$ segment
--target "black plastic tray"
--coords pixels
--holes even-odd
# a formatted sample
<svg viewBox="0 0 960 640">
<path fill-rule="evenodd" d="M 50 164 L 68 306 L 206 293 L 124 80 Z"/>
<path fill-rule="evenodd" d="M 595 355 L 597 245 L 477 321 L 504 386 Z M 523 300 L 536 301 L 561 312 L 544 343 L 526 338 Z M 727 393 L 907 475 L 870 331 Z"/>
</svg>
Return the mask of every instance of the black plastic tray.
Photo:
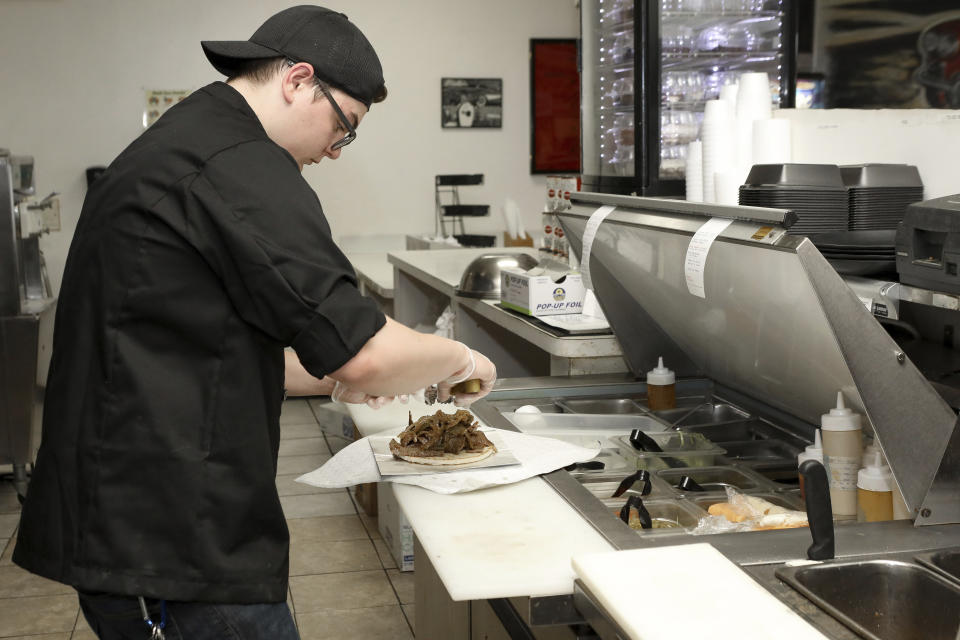
<svg viewBox="0 0 960 640">
<path fill-rule="evenodd" d="M 841 174 L 840 169 L 837 165 L 821 164 L 791 164 L 765 164 L 753 166 L 745 182 L 747 185 L 809 186 L 841 188 L 845 187 Z"/>
</svg>

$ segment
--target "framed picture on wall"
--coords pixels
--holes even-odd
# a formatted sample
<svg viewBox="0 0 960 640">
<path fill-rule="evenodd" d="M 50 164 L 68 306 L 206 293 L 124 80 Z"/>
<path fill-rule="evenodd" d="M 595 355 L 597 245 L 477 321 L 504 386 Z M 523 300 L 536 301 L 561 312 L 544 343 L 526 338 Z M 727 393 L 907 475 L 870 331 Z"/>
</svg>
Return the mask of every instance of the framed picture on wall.
<svg viewBox="0 0 960 640">
<path fill-rule="evenodd" d="M 502 128 L 502 78 L 441 78 L 442 128 Z"/>
<path fill-rule="evenodd" d="M 580 111 L 579 74 L 577 68 L 577 41 L 573 39 L 530 39 L 531 173 L 580 173 Z"/>
</svg>

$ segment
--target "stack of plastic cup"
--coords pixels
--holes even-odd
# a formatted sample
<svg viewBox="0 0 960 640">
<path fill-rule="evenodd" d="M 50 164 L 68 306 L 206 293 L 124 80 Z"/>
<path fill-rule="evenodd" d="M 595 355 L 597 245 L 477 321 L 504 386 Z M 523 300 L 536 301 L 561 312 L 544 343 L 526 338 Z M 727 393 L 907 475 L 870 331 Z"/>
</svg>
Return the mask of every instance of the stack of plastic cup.
<svg viewBox="0 0 960 640">
<path fill-rule="evenodd" d="M 703 185 L 703 156 L 702 152 L 703 148 L 701 140 L 697 140 L 692 142 L 688 143 L 686 161 L 685 174 L 686 200 L 692 202 L 704 202 Z"/>
<path fill-rule="evenodd" d="M 738 87 L 738 83 L 734 83 L 730 84 L 726 84 L 721 87 L 719 95 L 719 99 L 727 101 L 730 105 L 731 111 L 735 113 L 737 103 Z"/>
<path fill-rule="evenodd" d="M 750 169 L 755 162 L 752 157 L 753 147 L 753 121 L 769 119 L 772 111 L 770 82 L 766 73 L 757 72 L 741 74 L 738 84 L 736 115 L 736 132 L 738 153 L 737 160 L 738 171 L 743 174 L 740 179 L 745 179 Z"/>
<path fill-rule="evenodd" d="M 715 174 L 720 171 L 726 171 L 735 163 L 736 159 L 734 128 L 734 116 L 727 101 L 721 100 L 711 100 L 706 102 L 701 133 L 703 145 L 702 153 L 703 157 L 703 201 L 708 202 L 715 202 Z"/>
</svg>

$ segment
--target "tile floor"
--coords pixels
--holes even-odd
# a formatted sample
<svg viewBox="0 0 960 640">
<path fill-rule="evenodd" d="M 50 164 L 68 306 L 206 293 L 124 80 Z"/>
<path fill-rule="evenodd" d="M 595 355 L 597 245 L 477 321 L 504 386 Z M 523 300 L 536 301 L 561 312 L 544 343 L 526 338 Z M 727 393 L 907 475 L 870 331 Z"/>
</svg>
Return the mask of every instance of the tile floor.
<svg viewBox="0 0 960 640">
<path fill-rule="evenodd" d="M 303 640 L 409 640 L 413 638 L 414 608 L 413 572 L 399 572 L 377 529 L 377 522 L 360 511 L 350 490 L 321 490 L 294 482 L 296 475 L 316 468 L 348 442 L 339 435 L 340 426 L 323 408 L 324 400 L 291 399 L 285 402 L 281 419 L 281 441 L 277 483 L 291 535 L 289 604 L 293 612 Z M 21 570 L 11 562 L 15 531 L 19 517 L 19 505 L 10 482 L 2 482 L 0 486 L 0 640 L 95 640 L 95 636 L 80 615 L 77 599 L 72 589 Z M 322 428 L 317 416 L 330 425 Z"/>
</svg>

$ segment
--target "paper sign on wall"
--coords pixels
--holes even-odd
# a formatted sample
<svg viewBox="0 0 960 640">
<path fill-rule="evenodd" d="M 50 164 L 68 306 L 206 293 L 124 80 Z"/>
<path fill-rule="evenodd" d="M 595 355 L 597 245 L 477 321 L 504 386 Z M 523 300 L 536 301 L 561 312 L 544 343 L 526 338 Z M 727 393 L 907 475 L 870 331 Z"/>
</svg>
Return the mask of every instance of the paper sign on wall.
<svg viewBox="0 0 960 640">
<path fill-rule="evenodd" d="M 692 238 L 688 246 L 685 261 L 684 273 L 688 291 L 693 295 L 705 299 L 704 277 L 705 265 L 710 248 L 715 240 L 733 221 L 732 219 L 718 218 L 712 218 L 700 227 Z"/>
<path fill-rule="evenodd" d="M 142 123 L 144 128 L 148 127 L 158 120 L 170 107 L 181 101 L 192 92 L 189 90 L 153 90 L 147 89 L 145 92 L 145 104 L 142 116 Z"/>
</svg>

